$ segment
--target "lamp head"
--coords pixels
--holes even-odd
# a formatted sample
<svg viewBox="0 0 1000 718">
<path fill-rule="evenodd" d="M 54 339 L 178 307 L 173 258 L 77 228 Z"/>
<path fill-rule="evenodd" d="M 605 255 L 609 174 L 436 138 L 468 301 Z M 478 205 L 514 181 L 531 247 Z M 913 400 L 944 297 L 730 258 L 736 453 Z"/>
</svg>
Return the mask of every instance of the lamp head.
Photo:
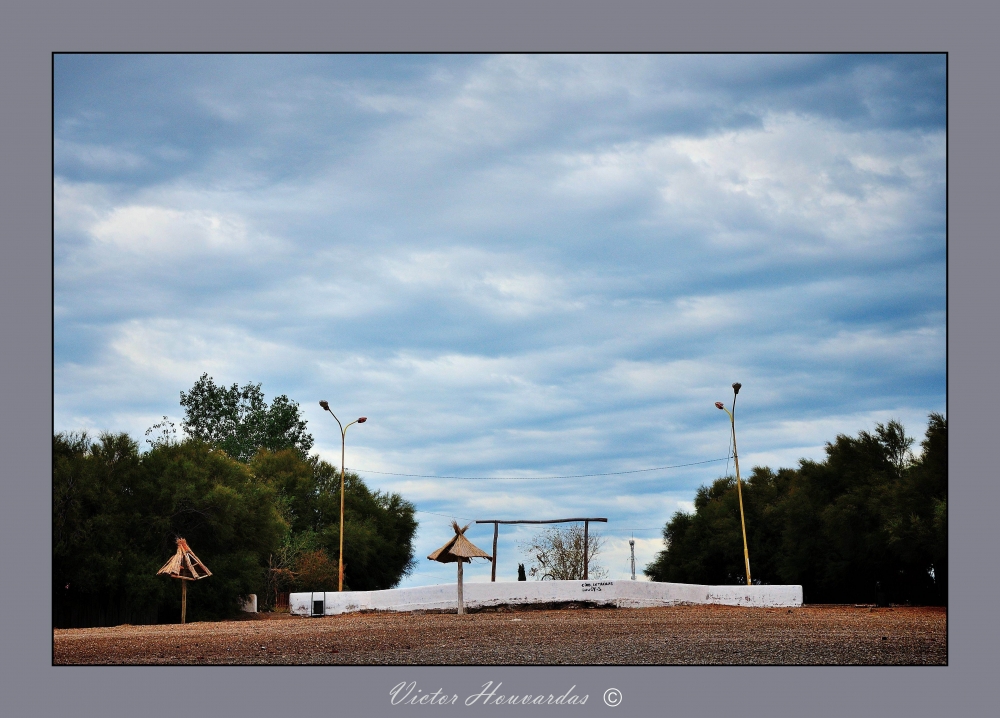
<svg viewBox="0 0 1000 718">
<path fill-rule="evenodd" d="M 738 394 L 741 387 L 741 383 L 737 382 L 731 385 L 734 390 L 734 394 Z"/>
<path fill-rule="evenodd" d="M 722 402 L 715 402 L 716 409 L 717 408 L 721 410 L 724 410 L 724 406 Z"/>
<path fill-rule="evenodd" d="M 329 405 L 327 401 L 325 400 L 321 400 L 320 402 L 319 400 L 319 405 L 325 410 L 329 411 Z"/>
<path fill-rule="evenodd" d="M 367 417 L 360 417 L 357 421 L 357 423 L 364 423 L 367 421 Z"/>
</svg>

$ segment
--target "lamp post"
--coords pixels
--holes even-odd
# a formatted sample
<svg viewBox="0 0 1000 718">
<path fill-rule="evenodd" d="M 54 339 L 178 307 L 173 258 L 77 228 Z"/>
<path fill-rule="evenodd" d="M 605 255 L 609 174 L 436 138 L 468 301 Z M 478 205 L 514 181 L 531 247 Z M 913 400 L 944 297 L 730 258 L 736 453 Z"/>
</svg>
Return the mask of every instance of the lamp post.
<svg viewBox="0 0 1000 718">
<path fill-rule="evenodd" d="M 330 413 L 336 420 L 341 431 L 342 439 L 342 462 L 340 496 L 340 518 L 338 572 L 338 591 L 343 591 L 343 578 L 344 574 L 343 565 L 344 509 L 344 467 L 346 435 L 346 429 L 356 423 L 366 423 L 367 417 L 361 417 L 350 423 L 344 427 L 330 408 L 327 401 L 321 400 L 319 403 L 322 408 Z"/>
<path fill-rule="evenodd" d="M 631 557 L 630 559 L 631 571 L 631 580 L 636 580 L 635 571 L 635 565 L 634 546 L 635 542 L 634 537 L 629 540 Z"/>
<path fill-rule="evenodd" d="M 719 409 L 724 411 L 728 414 L 731 421 L 731 428 L 733 443 L 733 453 L 735 465 L 741 520 L 742 534 L 747 582 L 747 586 L 751 585 L 751 578 L 745 524 L 744 512 L 741 489 L 741 483 L 736 442 L 735 425 L 735 419 L 734 419 L 736 396 L 741 388 L 741 384 L 737 382 L 732 385 L 734 392 L 733 409 L 731 413 L 722 402 L 715 402 L 715 406 Z"/>
</svg>

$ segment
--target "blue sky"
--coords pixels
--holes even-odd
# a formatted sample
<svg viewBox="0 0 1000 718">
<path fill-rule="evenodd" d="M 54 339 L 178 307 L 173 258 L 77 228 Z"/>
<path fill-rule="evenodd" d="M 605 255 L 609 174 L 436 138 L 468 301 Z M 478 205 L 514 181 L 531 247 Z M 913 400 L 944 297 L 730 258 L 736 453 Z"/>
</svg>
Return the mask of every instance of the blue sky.
<svg viewBox="0 0 1000 718">
<path fill-rule="evenodd" d="M 416 571 L 403 586 L 454 580 L 452 568 L 423 560 L 449 536 L 448 519 L 608 517 L 603 563 L 615 579 L 628 576 L 628 535 L 635 533 L 638 570 L 661 548 L 659 530 L 676 510 L 690 510 L 695 489 L 727 472 L 728 420 L 712 403 L 732 398 L 731 382 L 743 382 L 736 413 L 741 465 L 795 466 L 801 457 L 822 459 L 824 442 L 897 417 L 919 443 L 929 412 L 946 409 L 945 64 L 944 55 L 332 55 L 57 55 L 54 88 L 55 431 L 127 431 L 137 439 L 164 414 L 180 423 L 179 395 L 205 371 L 221 384 L 261 382 L 268 399 L 281 393 L 300 403 L 321 456 L 339 464 L 339 432 L 317 403 L 326 398 L 340 418 L 370 417 L 348 433 L 347 461 L 376 489 L 400 492 L 420 509 Z M 498 579 L 513 579 L 530 528 L 502 530 Z M 534 480 L 540 477 L 628 471 L 718 459 L 722 462 L 614 476 Z M 528 479 L 475 481 L 394 476 L 390 473 Z M 493 528 L 473 526 L 469 537 L 488 552 Z M 467 570 L 467 580 L 489 580 L 486 564 Z"/>
</svg>

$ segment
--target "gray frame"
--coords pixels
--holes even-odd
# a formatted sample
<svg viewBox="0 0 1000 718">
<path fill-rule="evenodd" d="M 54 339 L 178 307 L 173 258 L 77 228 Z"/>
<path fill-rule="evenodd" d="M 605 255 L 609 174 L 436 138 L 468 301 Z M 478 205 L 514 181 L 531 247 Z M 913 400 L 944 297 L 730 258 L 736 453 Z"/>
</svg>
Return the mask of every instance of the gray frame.
<svg viewBox="0 0 1000 718">
<path fill-rule="evenodd" d="M 750 3 L 722 0 L 683 7 L 626 0 L 568 0 L 488 2 L 389 0 L 360 4 L 289 1 L 280 5 L 222 0 L 141 5 L 125 0 L 16 1 L 4 10 L 0 62 L 3 99 L 2 190 L 3 226 L 4 431 L 0 433 L 5 461 L 0 538 L 7 566 L 17 571 L 18 581 L 9 580 L 2 638 L 5 706 L 9 715 L 176 715 L 185 709 L 177 699 L 161 700 L 164 682 L 180 678 L 193 713 L 256 716 L 309 712 L 368 715 L 386 711 L 392 687 L 405 680 L 469 695 L 491 680 L 517 691 L 545 693 L 576 687 L 593 695 L 574 715 L 605 715 L 610 709 L 599 699 L 606 687 L 622 691 L 621 715 L 886 715 L 979 714 L 992 702 L 986 692 L 997 670 L 992 603 L 997 581 L 990 556 L 998 485 L 988 458 L 998 386 L 995 380 L 998 247 L 992 225 L 998 146 L 994 135 L 998 7 L 968 0 L 917 6 L 897 0 L 806 4 L 789 0 Z M 176 51 L 891 51 L 949 52 L 949 411 L 952 427 L 950 660 L 946 668 L 559 668 L 80 668 L 52 667 L 49 601 L 29 601 L 27 595 L 47 595 L 49 555 L 52 305 L 51 224 L 51 52 L 56 51 L 161 51 Z M 451 707 L 396 706 L 418 716 L 479 710 L 459 704 Z M 521 713 L 570 712 L 568 706 L 548 706 Z"/>
</svg>

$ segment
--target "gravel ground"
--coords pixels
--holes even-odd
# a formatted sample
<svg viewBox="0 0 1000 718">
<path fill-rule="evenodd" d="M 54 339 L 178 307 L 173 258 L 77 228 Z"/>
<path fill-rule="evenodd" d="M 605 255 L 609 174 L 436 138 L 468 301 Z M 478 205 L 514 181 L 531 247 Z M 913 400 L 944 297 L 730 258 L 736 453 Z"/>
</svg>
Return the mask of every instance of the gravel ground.
<svg viewBox="0 0 1000 718">
<path fill-rule="evenodd" d="M 563 664 L 947 664 L 947 616 L 945 608 L 909 607 L 881 608 L 815 605 L 792 609 L 756 609 L 716 606 L 688 606 L 642 609 L 579 609 L 483 612 L 464 615 L 433 613 L 366 613 L 317 618 L 292 617 L 285 614 L 260 614 L 249 620 L 168 625 L 54 630 L 54 664 L 354 664 L 492 665 Z"/>
</svg>

